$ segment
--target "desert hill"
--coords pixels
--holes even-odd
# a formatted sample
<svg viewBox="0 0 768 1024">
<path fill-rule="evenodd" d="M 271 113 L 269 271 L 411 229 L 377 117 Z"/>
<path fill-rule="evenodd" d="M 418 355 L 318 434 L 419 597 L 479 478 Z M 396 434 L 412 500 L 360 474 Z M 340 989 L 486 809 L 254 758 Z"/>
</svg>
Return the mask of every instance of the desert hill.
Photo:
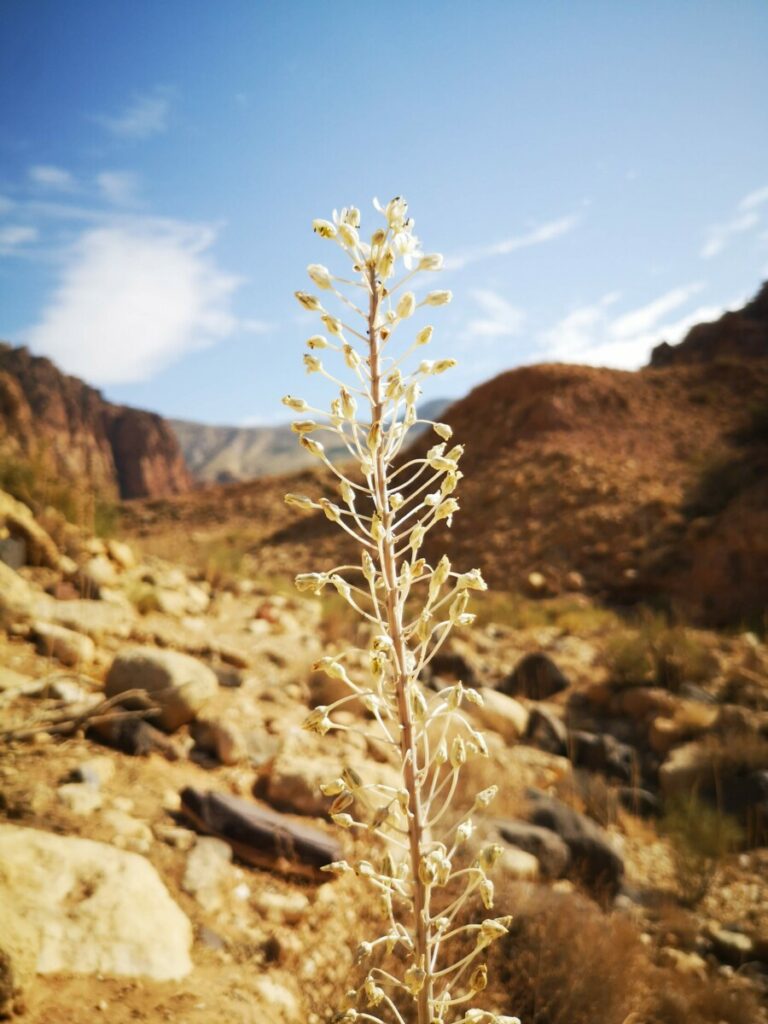
<svg viewBox="0 0 768 1024">
<path fill-rule="evenodd" d="M 0 465 L 3 475 L 65 483 L 108 499 L 146 497 L 180 493 L 192 486 L 177 439 L 163 418 L 156 414 L 107 402 L 100 392 L 76 378 L 62 373 L 49 359 L 33 356 L 27 349 L 0 343 Z"/>
<path fill-rule="evenodd" d="M 240 427 L 211 425 L 190 421 L 171 419 L 169 423 L 180 443 L 188 468 L 195 480 L 210 483 L 224 483 L 251 479 L 271 474 L 290 472 L 312 464 L 312 457 L 296 444 L 296 435 L 292 432 L 289 424 L 270 426 Z M 424 404 L 420 411 L 423 418 L 438 419 L 449 403 L 442 398 Z M 347 456 L 346 450 L 329 448 L 329 456 L 333 459 L 340 459 Z"/>
<path fill-rule="evenodd" d="M 626 603 L 653 598 L 702 620 L 718 624 L 759 621 L 764 613 L 768 563 L 766 475 L 758 471 L 766 441 L 757 410 L 768 408 L 768 358 L 738 358 L 738 339 L 745 318 L 763 330 L 766 308 L 760 297 L 740 314 L 727 314 L 703 333 L 697 326 L 681 344 L 688 363 L 630 372 L 565 365 L 523 367 L 499 375 L 453 405 L 444 417 L 466 449 L 460 493 L 461 509 L 450 533 L 434 533 L 431 554 L 449 548 L 457 565 L 478 566 L 495 589 L 533 589 L 542 596 L 573 587 Z M 285 490 L 309 492 L 322 478 L 310 472 L 309 477 L 277 478 L 213 489 L 158 504 L 136 506 L 129 514 L 132 527 L 148 535 L 167 530 L 168 517 L 202 531 L 225 531 L 230 540 L 242 531 L 262 572 L 328 567 L 338 559 L 346 547 L 323 517 L 308 516 L 288 524 L 281 497 Z M 702 508 L 702 490 L 718 497 Z"/>
</svg>

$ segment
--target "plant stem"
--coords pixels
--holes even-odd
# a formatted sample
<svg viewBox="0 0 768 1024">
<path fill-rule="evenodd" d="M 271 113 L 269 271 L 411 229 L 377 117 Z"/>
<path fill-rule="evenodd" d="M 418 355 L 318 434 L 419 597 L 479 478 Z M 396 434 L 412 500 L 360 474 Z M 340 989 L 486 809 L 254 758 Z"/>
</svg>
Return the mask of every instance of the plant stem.
<svg viewBox="0 0 768 1024">
<path fill-rule="evenodd" d="M 417 754 L 411 710 L 407 692 L 408 676 L 407 647 L 403 632 L 402 605 L 400 601 L 393 529 L 393 513 L 389 506 L 387 483 L 387 465 L 384 457 L 383 402 L 381 384 L 381 341 L 377 326 L 380 293 L 374 266 L 369 266 L 370 293 L 368 321 L 369 363 L 371 382 L 371 420 L 373 429 L 378 424 L 382 428 L 374 459 L 374 498 L 377 511 L 381 519 L 384 535 L 380 545 L 381 570 L 384 586 L 387 625 L 393 645 L 395 668 L 395 685 L 400 723 L 400 745 L 405 787 L 408 793 L 408 831 L 414 898 L 415 962 L 422 963 L 428 974 L 418 998 L 418 1024 L 430 1024 L 433 1014 L 433 988 L 429 962 L 430 932 L 428 903 L 426 889 L 419 872 L 424 825 L 417 774 Z"/>
</svg>

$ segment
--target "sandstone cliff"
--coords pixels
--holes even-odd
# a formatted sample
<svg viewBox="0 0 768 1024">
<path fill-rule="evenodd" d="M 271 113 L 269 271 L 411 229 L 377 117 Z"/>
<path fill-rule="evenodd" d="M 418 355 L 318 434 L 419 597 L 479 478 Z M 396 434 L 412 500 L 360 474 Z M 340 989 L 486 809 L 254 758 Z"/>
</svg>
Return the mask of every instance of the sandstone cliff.
<svg viewBox="0 0 768 1024">
<path fill-rule="evenodd" d="M 0 343 L 0 462 L 25 466 L 32 472 L 109 499 L 164 496 L 184 492 L 192 485 L 177 439 L 165 420 L 156 414 L 109 403 L 97 390 L 76 378 L 63 374 L 49 359 L 33 356 L 28 350 Z"/>
</svg>

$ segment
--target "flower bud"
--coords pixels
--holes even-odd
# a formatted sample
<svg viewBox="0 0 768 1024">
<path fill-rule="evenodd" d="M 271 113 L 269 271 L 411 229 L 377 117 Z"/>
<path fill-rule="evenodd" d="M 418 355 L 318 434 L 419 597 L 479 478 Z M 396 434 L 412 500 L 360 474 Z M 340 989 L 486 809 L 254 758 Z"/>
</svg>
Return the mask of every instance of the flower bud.
<svg viewBox="0 0 768 1024">
<path fill-rule="evenodd" d="M 361 363 L 361 359 L 359 355 L 352 346 L 348 344 L 344 344 L 343 349 L 343 353 L 346 365 L 353 370 L 357 369 Z"/>
<path fill-rule="evenodd" d="M 302 727 L 307 731 L 315 733 L 319 735 L 323 735 L 329 731 L 333 724 L 327 714 L 327 706 L 318 706 L 304 721 Z"/>
<path fill-rule="evenodd" d="M 320 595 L 329 580 L 326 573 L 307 573 L 297 575 L 294 580 L 294 584 L 299 591 L 310 591 L 316 595 Z"/>
<path fill-rule="evenodd" d="M 450 763 L 454 769 L 461 768 L 466 762 L 466 750 L 464 742 L 461 736 L 455 736 L 451 744 L 450 757 Z"/>
<path fill-rule="evenodd" d="M 459 590 L 469 589 L 470 590 L 485 591 L 488 589 L 486 584 L 479 569 L 475 568 L 458 576 L 457 581 L 457 586 Z"/>
<path fill-rule="evenodd" d="M 341 511 L 338 506 L 331 502 L 326 498 L 320 498 L 319 503 L 326 517 L 332 522 L 337 523 L 341 521 Z"/>
<path fill-rule="evenodd" d="M 309 311 L 319 311 L 323 308 L 316 296 L 300 291 L 294 293 L 301 306 Z"/>
<path fill-rule="evenodd" d="M 297 412 L 303 412 L 308 409 L 308 405 L 306 401 L 300 398 L 297 398 L 290 395 L 285 395 L 282 400 L 282 404 Z"/>
<path fill-rule="evenodd" d="M 330 333 L 341 338 L 343 333 L 342 324 L 340 320 L 328 313 L 324 313 L 320 318 Z"/>
<path fill-rule="evenodd" d="M 314 335 L 308 339 L 306 343 L 311 350 L 317 350 L 329 348 L 329 343 L 325 337 L 321 335 Z"/>
<path fill-rule="evenodd" d="M 324 796 L 331 797 L 337 796 L 343 792 L 345 788 L 343 780 L 339 778 L 330 782 L 321 784 L 319 788 Z"/>
<path fill-rule="evenodd" d="M 449 303 L 452 299 L 453 296 L 451 290 L 439 290 L 428 293 L 424 300 L 424 303 L 431 306 L 440 306 Z"/>
<path fill-rule="evenodd" d="M 316 457 L 322 457 L 324 454 L 324 447 L 321 442 L 319 442 L 305 435 L 300 436 L 300 444 L 312 455 Z"/>
<path fill-rule="evenodd" d="M 483 964 L 479 966 L 475 969 L 470 977 L 468 985 L 469 989 L 474 993 L 480 992 L 486 988 L 488 975 L 487 966 Z"/>
<path fill-rule="evenodd" d="M 302 510 L 313 510 L 316 506 L 312 499 L 306 496 L 289 493 L 284 496 L 284 500 L 287 505 L 298 508 Z"/>
<path fill-rule="evenodd" d="M 308 373 L 320 372 L 322 369 L 322 363 L 318 358 L 308 353 L 306 353 L 303 358 L 304 364 Z"/>
<path fill-rule="evenodd" d="M 332 862 L 320 868 L 321 871 L 339 876 L 346 874 L 351 873 L 352 869 L 348 863 L 344 860 Z"/>
<path fill-rule="evenodd" d="M 397 305 L 396 310 L 397 317 L 402 320 L 411 317 L 416 307 L 416 299 L 414 293 L 410 291 L 402 295 Z"/>
<path fill-rule="evenodd" d="M 347 248 L 352 249 L 359 247 L 359 236 L 355 226 L 348 224 L 340 224 L 338 228 L 338 238 Z"/>
<path fill-rule="evenodd" d="M 479 792 L 475 799 L 475 807 L 485 808 L 489 806 L 497 794 L 499 786 L 493 785 Z"/>
<path fill-rule="evenodd" d="M 489 879 L 486 878 L 481 881 L 479 888 L 479 892 L 483 905 L 485 909 L 490 909 L 493 907 L 494 893 L 494 887 L 493 882 Z"/>
<path fill-rule="evenodd" d="M 342 388 L 340 392 L 340 397 L 342 413 L 348 420 L 354 420 L 357 408 L 357 403 L 355 399 L 346 388 Z"/>
<path fill-rule="evenodd" d="M 431 371 L 433 375 L 439 375 L 453 368 L 457 365 L 457 360 L 448 358 L 435 362 Z"/>
<path fill-rule="evenodd" d="M 352 816 L 347 813 L 339 813 L 331 814 L 331 820 L 340 827 L 345 829 L 349 829 L 354 826 L 355 822 Z"/>
<path fill-rule="evenodd" d="M 429 343 L 432 337 L 434 328 L 431 326 L 427 326 L 418 332 L 416 339 L 416 346 L 423 346 Z"/>
<path fill-rule="evenodd" d="M 389 247 L 386 247 L 377 264 L 376 269 L 378 276 L 383 280 L 387 280 L 393 274 L 395 258 L 393 250 Z"/>
<path fill-rule="evenodd" d="M 307 268 L 308 275 L 315 284 L 322 289 L 333 289 L 333 278 L 329 271 L 325 266 L 318 264 L 310 264 Z"/>
<path fill-rule="evenodd" d="M 300 435 L 302 434 L 309 433 L 317 429 L 317 423 L 310 420 L 305 420 L 303 421 L 293 421 L 291 424 L 291 428 L 293 432 Z"/>
<path fill-rule="evenodd" d="M 443 256 L 440 254 L 426 254 L 419 259 L 418 270 L 423 271 L 435 271 L 441 269 L 443 264 Z"/>
<path fill-rule="evenodd" d="M 414 964 L 407 969 L 403 977 L 404 984 L 411 995 L 416 996 L 420 993 L 424 986 L 427 977 L 426 972 L 423 966 Z"/>
</svg>

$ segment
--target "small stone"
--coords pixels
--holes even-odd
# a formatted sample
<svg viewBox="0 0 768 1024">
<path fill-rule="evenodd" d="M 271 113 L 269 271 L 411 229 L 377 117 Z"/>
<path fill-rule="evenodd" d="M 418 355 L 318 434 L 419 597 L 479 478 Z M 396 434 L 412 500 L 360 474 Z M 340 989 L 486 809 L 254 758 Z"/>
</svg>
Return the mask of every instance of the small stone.
<svg viewBox="0 0 768 1024">
<path fill-rule="evenodd" d="M 289 924 L 295 924 L 303 918 L 308 910 L 310 905 L 306 896 L 302 892 L 288 893 L 283 893 L 272 891 L 262 891 L 253 899 L 253 907 L 264 916 L 273 921 L 283 921 Z"/>
<path fill-rule="evenodd" d="M 87 816 L 91 814 L 102 806 L 103 800 L 102 794 L 95 788 L 85 783 L 72 783 L 61 784 L 56 790 L 58 798 L 69 810 L 78 815 Z"/>
<path fill-rule="evenodd" d="M 97 789 L 111 781 L 115 773 L 115 764 L 111 757 L 100 755 L 89 759 L 83 762 L 74 769 L 73 774 L 75 781 L 86 783 Z"/>
<path fill-rule="evenodd" d="M 86 587 L 93 587 L 97 595 L 100 588 L 114 586 L 118 579 L 114 564 L 104 555 L 95 555 L 87 561 L 80 571 Z"/>
<path fill-rule="evenodd" d="M 32 624 L 32 633 L 40 653 L 47 657 L 53 657 L 68 667 L 75 667 L 81 664 L 87 664 L 92 661 L 95 654 L 95 644 L 90 638 L 59 625 L 38 621 Z"/>
<path fill-rule="evenodd" d="M 230 874 L 232 851 L 228 844 L 214 837 L 199 837 L 194 847 L 188 856 L 181 887 L 196 899 L 205 909 L 214 910 L 222 903 L 222 887 Z"/>
<path fill-rule="evenodd" d="M 121 568 L 125 570 L 130 570 L 136 566 L 136 557 L 131 547 L 125 542 L 115 539 L 109 539 L 107 542 L 107 551 L 111 559 Z"/>
<path fill-rule="evenodd" d="M 188 852 L 195 844 L 197 837 L 193 831 L 178 826 L 162 823 L 158 823 L 153 826 L 152 830 L 156 839 L 184 852 Z"/>
</svg>

